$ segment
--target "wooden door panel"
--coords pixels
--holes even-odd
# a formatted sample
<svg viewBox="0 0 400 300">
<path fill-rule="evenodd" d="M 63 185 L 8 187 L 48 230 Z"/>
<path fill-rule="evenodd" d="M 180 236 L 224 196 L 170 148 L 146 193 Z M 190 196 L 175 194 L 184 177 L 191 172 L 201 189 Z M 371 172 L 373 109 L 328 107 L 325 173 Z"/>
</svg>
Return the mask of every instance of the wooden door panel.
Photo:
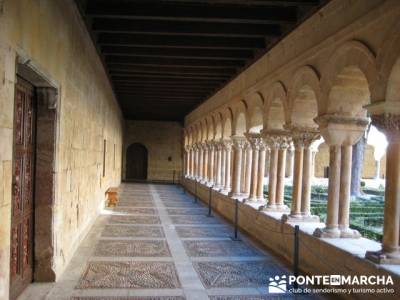
<svg viewBox="0 0 400 300">
<path fill-rule="evenodd" d="M 33 261 L 32 257 L 33 245 L 33 193 L 34 171 L 35 129 L 35 107 L 34 90 L 32 85 L 19 78 L 16 85 L 15 96 L 14 131 L 14 144 L 12 202 L 11 245 L 10 271 L 11 275 L 10 290 L 10 298 L 15 299 L 25 288 L 32 281 L 33 267 Z"/>
</svg>

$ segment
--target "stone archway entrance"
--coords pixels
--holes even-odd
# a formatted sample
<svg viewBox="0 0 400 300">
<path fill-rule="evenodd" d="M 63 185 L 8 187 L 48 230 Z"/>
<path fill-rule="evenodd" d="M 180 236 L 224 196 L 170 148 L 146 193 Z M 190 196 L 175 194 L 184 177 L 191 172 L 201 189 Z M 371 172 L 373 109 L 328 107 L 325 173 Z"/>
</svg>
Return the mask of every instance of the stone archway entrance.
<svg viewBox="0 0 400 300">
<path fill-rule="evenodd" d="M 135 143 L 130 145 L 127 149 L 126 158 L 126 180 L 147 180 L 148 153 L 147 148 L 143 145 L 139 143 Z"/>
</svg>

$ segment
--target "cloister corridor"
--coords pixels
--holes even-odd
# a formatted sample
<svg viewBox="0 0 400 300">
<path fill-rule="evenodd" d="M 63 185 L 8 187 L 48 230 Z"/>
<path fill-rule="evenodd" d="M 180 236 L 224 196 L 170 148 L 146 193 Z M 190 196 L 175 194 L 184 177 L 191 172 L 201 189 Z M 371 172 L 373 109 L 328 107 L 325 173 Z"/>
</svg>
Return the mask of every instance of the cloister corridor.
<svg viewBox="0 0 400 300">
<path fill-rule="evenodd" d="M 208 208 L 201 202 L 194 202 L 194 197 L 183 193 L 182 187 L 175 185 L 133 184 L 122 184 L 121 189 L 120 200 L 117 207 L 104 210 L 97 220 L 77 251 L 63 275 L 57 283 L 35 283 L 29 286 L 18 300 L 31 300 L 54 299 L 60 300 L 151 299 L 175 300 L 188 299 L 207 299 L 218 300 L 251 299 L 255 300 L 268 299 L 267 285 L 270 276 L 290 274 L 290 270 L 283 261 L 261 247 L 242 233 L 239 241 L 232 240 L 234 232 L 232 226 L 214 213 L 208 218 Z M 283 299 L 294 299 L 288 292 Z"/>
</svg>

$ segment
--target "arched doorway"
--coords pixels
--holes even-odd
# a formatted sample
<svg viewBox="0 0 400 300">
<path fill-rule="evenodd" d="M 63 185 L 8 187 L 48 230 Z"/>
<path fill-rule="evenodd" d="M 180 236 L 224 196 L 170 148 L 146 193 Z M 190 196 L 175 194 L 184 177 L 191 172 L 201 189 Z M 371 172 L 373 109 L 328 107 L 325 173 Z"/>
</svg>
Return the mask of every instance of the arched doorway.
<svg viewBox="0 0 400 300">
<path fill-rule="evenodd" d="M 135 143 L 130 145 L 127 149 L 126 156 L 126 179 L 133 179 L 146 180 L 147 178 L 148 151 L 145 146 L 139 143 Z"/>
</svg>

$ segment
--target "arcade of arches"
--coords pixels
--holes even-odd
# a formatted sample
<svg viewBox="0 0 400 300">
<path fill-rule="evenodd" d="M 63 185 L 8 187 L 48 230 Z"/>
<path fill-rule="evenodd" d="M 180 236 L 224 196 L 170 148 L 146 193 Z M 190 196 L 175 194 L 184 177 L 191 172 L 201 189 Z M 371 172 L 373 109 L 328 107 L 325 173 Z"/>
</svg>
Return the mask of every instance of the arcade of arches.
<svg viewBox="0 0 400 300">
<path fill-rule="evenodd" d="M 247 269 L 237 274 L 246 283 L 237 286 L 220 281 L 221 273 L 212 279 L 211 270 L 218 271 L 219 265 L 265 262 L 271 269 L 293 261 L 293 236 L 295 225 L 300 227 L 300 271 L 305 274 L 390 275 L 393 279 L 395 292 L 378 297 L 374 294 L 342 295 L 346 299 L 398 299 L 400 288 L 400 6 L 399 0 L 340 0 L 324 1 L 324 6 L 271 46 L 269 50 L 199 105 L 176 111 L 160 104 L 154 105 L 154 112 L 140 104 L 151 101 L 147 98 L 121 104 L 115 89 L 118 82 L 112 82 L 109 75 L 73 0 L 0 0 L 0 300 L 15 299 L 26 289 L 21 299 L 137 299 L 131 296 L 160 299 L 241 299 L 250 293 L 265 294 L 265 286 L 256 286 L 254 282 L 262 278 Z M 366 148 L 364 176 L 378 181 L 385 189 L 382 243 L 368 239 L 350 226 L 353 147 L 371 126 L 386 136 L 387 144 L 386 154 L 374 160 L 371 148 Z M 205 247 L 204 253 L 193 259 L 188 244 L 219 241 L 218 234 L 234 222 L 236 215 L 244 245 L 258 245 L 263 256 L 257 256 L 251 247 L 225 249 L 226 256 L 209 254 L 217 248 Z M 315 177 L 327 177 L 326 217 L 322 220 L 311 211 L 312 182 Z M 175 186 L 121 182 L 125 179 L 175 181 L 178 175 L 186 196 Z M 183 237 L 179 220 L 208 234 L 207 238 Z M 114 209 L 105 209 L 106 195 L 110 188 L 120 188 L 120 201 Z M 192 195 L 203 204 L 210 200 L 215 218 L 200 216 L 205 208 L 193 201 Z M 182 113 L 181 120 L 155 120 L 158 113 Z M 129 246 L 127 252 L 137 254 L 119 254 L 118 245 L 139 241 L 147 247 Z M 148 115 L 148 120 L 129 118 L 141 109 Z M 118 59 L 118 53 L 108 66 L 126 67 Z M 146 275 L 135 276 L 135 266 L 142 266 Z M 99 241 L 95 250 L 107 254 L 95 256 L 91 241 Z M 223 243 L 234 243 L 225 232 Z M 146 64 L 149 60 L 139 58 L 134 64 Z M 319 1 L 281 1 L 311 4 Z M 152 280 L 161 286 L 145 286 Z M 201 263 L 209 268 L 201 274 Z M 151 258 L 146 251 L 159 253 Z M 34 285 L 38 282 L 52 283 L 48 285 Z M 182 215 L 174 215 L 180 208 Z"/>
</svg>

